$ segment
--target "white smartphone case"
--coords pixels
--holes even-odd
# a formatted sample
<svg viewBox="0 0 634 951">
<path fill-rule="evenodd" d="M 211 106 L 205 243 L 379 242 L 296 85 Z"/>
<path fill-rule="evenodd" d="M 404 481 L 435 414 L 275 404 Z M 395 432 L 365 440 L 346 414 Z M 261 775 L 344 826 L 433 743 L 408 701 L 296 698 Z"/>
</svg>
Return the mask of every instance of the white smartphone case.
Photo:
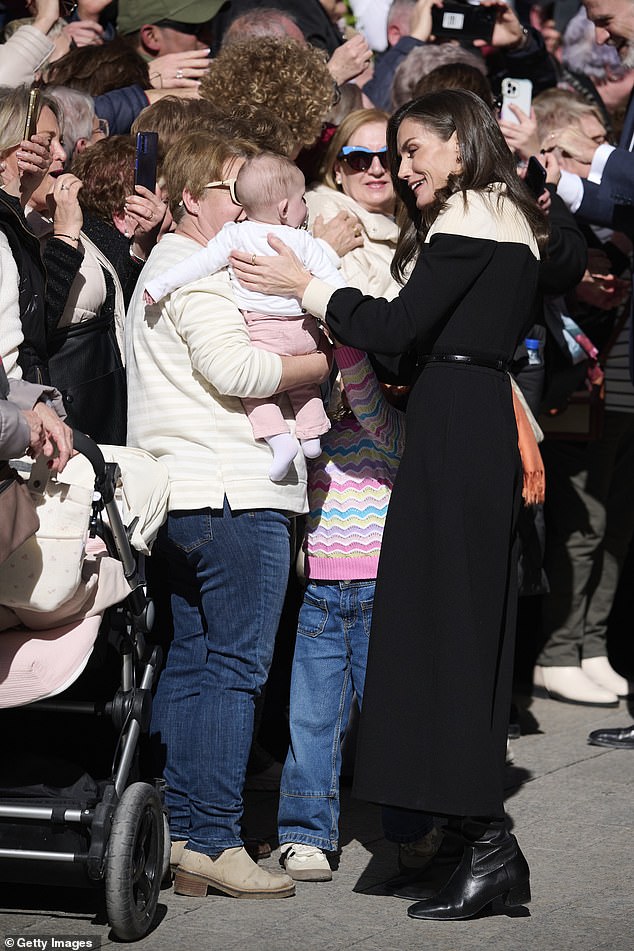
<svg viewBox="0 0 634 951">
<path fill-rule="evenodd" d="M 509 107 L 511 103 L 520 109 L 528 116 L 530 115 L 531 104 L 532 100 L 532 82 L 528 79 L 505 78 L 502 82 L 502 96 L 501 119 L 508 122 L 519 124 L 519 121 Z"/>
</svg>

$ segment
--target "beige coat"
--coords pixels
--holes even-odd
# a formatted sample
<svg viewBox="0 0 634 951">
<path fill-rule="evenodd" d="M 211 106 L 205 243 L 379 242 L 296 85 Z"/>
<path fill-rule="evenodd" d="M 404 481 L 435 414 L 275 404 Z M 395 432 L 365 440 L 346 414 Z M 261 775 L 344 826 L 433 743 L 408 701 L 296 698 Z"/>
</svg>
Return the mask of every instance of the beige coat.
<svg viewBox="0 0 634 951">
<path fill-rule="evenodd" d="M 360 220 L 364 242 L 362 247 L 352 250 L 341 258 L 341 271 L 348 284 L 372 296 L 391 299 L 399 293 L 400 285 L 390 276 L 390 266 L 397 242 L 398 228 L 393 219 L 381 213 L 368 212 L 346 194 L 321 183 L 307 191 L 306 200 L 309 210 L 309 223 L 321 214 L 326 222 L 343 210 L 354 213 Z"/>
</svg>

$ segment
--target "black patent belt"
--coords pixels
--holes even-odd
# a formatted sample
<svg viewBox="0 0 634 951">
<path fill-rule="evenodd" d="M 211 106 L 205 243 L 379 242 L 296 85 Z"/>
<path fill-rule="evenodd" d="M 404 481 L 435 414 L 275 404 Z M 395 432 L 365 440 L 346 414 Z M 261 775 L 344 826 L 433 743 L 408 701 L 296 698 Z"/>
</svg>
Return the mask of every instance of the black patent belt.
<svg viewBox="0 0 634 951">
<path fill-rule="evenodd" d="M 443 363 L 482 367 L 495 370 L 501 372 L 507 372 L 509 368 L 509 362 L 501 359 L 495 360 L 488 360 L 484 358 L 477 358 L 469 355 L 459 354 L 437 353 L 433 353 L 421 355 L 418 359 L 418 365 L 423 365 L 429 363 Z"/>
</svg>

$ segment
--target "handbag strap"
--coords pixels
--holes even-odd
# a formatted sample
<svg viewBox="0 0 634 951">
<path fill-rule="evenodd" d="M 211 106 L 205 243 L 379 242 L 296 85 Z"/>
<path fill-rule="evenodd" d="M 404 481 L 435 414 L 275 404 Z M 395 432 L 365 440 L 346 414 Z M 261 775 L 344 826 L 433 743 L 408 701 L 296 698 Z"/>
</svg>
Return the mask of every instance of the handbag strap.
<svg viewBox="0 0 634 951">
<path fill-rule="evenodd" d="M 0 464 L 0 494 L 5 490 L 17 479 L 21 479 L 18 472 L 6 461 L 2 461 Z"/>
</svg>

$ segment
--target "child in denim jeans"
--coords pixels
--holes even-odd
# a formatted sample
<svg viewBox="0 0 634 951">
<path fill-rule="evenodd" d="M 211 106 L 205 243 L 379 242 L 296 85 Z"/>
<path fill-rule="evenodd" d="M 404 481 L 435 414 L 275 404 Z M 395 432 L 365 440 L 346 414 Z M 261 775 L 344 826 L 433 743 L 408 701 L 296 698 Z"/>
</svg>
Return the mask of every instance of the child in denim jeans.
<svg viewBox="0 0 634 951">
<path fill-rule="evenodd" d="M 339 849 L 339 777 L 341 766 L 341 741 L 348 719 L 354 692 L 362 703 L 375 582 L 385 518 L 404 443 L 405 414 L 388 403 L 365 353 L 343 345 L 334 351 L 343 387 L 343 403 L 329 432 L 322 438 L 322 454 L 309 466 L 308 483 L 309 510 L 304 541 L 306 588 L 300 612 L 291 679 L 290 706 L 290 745 L 281 780 L 278 829 L 283 865 L 294 880 L 327 881 L 333 876 L 325 852 Z M 423 816 L 414 830 L 410 821 L 401 837 L 397 827 L 389 837 L 397 841 L 414 841 L 430 831 L 432 821 Z M 391 825 L 387 813 L 384 817 L 385 826 Z"/>
</svg>

